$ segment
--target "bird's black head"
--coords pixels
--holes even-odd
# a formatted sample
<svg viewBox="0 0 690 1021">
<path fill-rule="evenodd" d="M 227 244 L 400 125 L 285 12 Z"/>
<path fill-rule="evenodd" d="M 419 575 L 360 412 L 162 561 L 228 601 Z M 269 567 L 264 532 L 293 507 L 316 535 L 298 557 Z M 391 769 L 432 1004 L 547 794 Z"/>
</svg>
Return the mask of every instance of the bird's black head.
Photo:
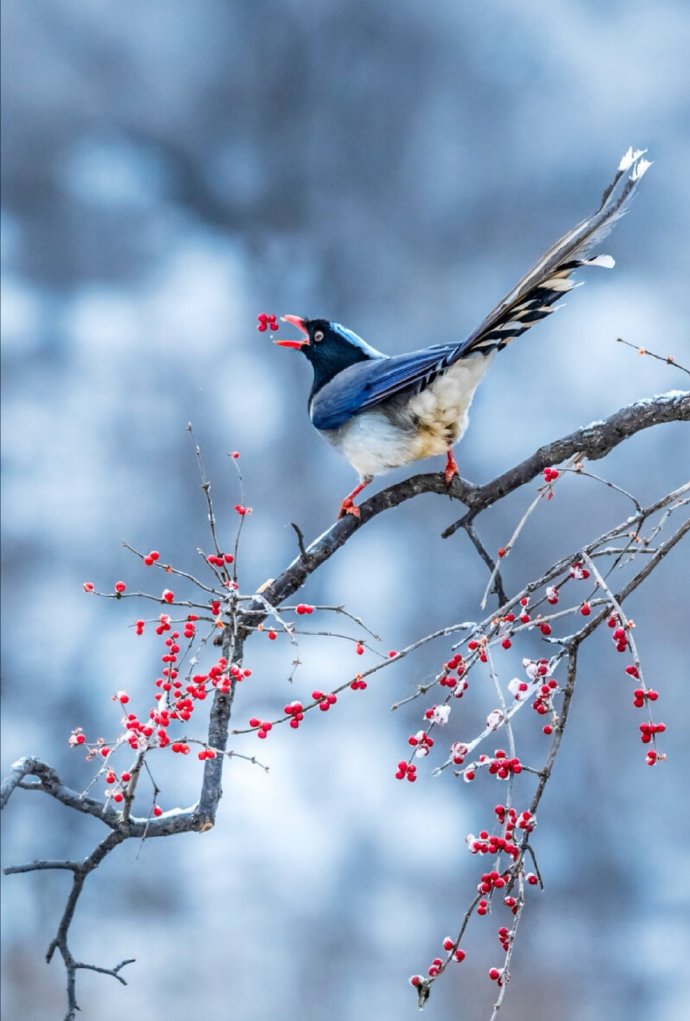
<svg viewBox="0 0 690 1021">
<path fill-rule="evenodd" d="M 301 350 L 312 364 L 314 371 L 314 384 L 312 388 L 312 395 L 337 375 L 341 371 L 358 362 L 383 357 L 381 353 L 369 345 L 352 331 L 338 324 L 322 319 L 309 319 L 302 317 L 287 315 L 281 318 L 296 327 L 303 336 L 298 340 L 274 340 L 277 345 Z"/>
</svg>

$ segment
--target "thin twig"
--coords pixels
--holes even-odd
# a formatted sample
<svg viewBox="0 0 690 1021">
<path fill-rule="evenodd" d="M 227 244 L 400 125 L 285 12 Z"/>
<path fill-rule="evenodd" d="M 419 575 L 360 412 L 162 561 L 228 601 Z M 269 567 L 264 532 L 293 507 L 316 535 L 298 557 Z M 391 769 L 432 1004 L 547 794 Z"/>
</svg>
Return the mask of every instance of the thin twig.
<svg viewBox="0 0 690 1021">
<path fill-rule="evenodd" d="M 661 356 L 653 352 L 648 349 L 631 343 L 619 337 L 617 341 L 637 351 L 641 355 L 646 355 L 670 365 L 690 375 L 690 370 L 679 364 L 676 360 L 674 356 L 669 355 L 665 356 Z"/>
</svg>

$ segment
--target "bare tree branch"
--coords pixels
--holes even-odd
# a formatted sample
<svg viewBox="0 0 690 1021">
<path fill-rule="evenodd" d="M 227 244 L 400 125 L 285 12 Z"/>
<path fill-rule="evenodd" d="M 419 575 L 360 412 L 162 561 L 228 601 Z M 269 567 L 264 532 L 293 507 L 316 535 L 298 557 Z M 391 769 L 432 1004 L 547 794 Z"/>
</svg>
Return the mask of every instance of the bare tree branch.
<svg viewBox="0 0 690 1021">
<path fill-rule="evenodd" d="M 690 420 L 690 392 L 673 391 L 655 397 L 639 401 L 620 410 L 604 421 L 585 427 L 540 448 L 530 457 L 484 486 L 476 486 L 456 477 L 449 490 L 442 472 L 415 476 L 389 487 L 361 504 L 359 519 L 349 515 L 338 521 L 305 549 L 261 594 L 273 606 L 279 605 L 299 590 L 308 576 L 340 549 L 351 536 L 375 516 L 423 493 L 434 493 L 458 499 L 469 508 L 467 515 L 442 532 L 444 539 L 499 500 L 534 479 L 547 467 L 557 464 L 579 452 L 594 460 L 602 458 L 624 440 L 638 432 L 657 424 Z M 248 620 L 253 626 L 266 616 L 257 605 Z"/>
<path fill-rule="evenodd" d="M 448 490 L 443 473 L 419 475 L 389 487 L 362 504 L 360 518 L 348 517 L 334 524 L 307 547 L 296 525 L 300 555 L 258 595 L 245 597 L 233 589 L 220 593 L 183 572 L 176 572 L 212 595 L 221 596 L 210 620 L 225 621 L 220 640 L 228 669 L 240 669 L 245 641 L 270 615 L 292 634 L 292 627 L 284 619 L 285 603 L 319 567 L 375 516 L 423 493 L 434 493 L 462 501 L 468 511 L 442 533 L 446 537 L 463 527 L 491 573 L 499 604 L 498 612 L 481 624 L 451 624 L 410 644 L 395 657 L 396 661 L 430 641 L 468 631 L 484 641 L 485 661 L 490 663 L 499 704 L 500 726 L 506 726 L 512 756 L 515 750 L 510 722 L 521 704 L 506 705 L 488 648 L 501 640 L 502 623 L 509 619 L 511 636 L 536 624 L 528 615 L 522 625 L 511 612 L 525 598 L 564 574 L 573 561 L 573 555 L 561 559 L 512 598 L 507 597 L 493 561 L 473 529 L 474 518 L 503 497 L 536 478 L 545 469 L 575 456 L 600 459 L 624 440 L 655 424 L 690 420 L 690 393 L 675 391 L 632 404 L 609 417 L 544 446 L 521 463 L 481 487 L 456 478 Z M 125 985 L 121 970 L 132 961 L 123 961 L 111 968 L 76 961 L 69 948 L 68 935 L 86 879 L 117 846 L 127 840 L 167 836 L 190 831 L 204 832 L 213 826 L 222 794 L 222 772 L 225 758 L 237 753 L 228 749 L 229 729 L 236 685 L 213 691 L 205 748 L 214 751 L 205 761 L 198 804 L 150 814 L 148 819 L 131 815 L 141 768 L 149 769 L 144 751 L 138 752 L 119 810 L 110 798 L 101 801 L 67 787 L 53 768 L 33 755 L 16 761 L 0 788 L 0 807 L 4 807 L 17 788 L 45 793 L 70 809 L 98 818 L 110 831 L 83 861 L 38 859 L 3 870 L 9 875 L 49 870 L 72 872 L 72 885 L 58 928 L 47 952 L 48 961 L 59 951 L 67 972 L 67 1021 L 74 1021 L 77 1009 L 76 974 L 81 969 L 109 975 Z M 633 499 L 637 513 L 579 551 L 584 558 L 610 554 L 609 573 L 593 570 L 601 596 L 589 599 L 587 620 L 580 619 L 578 632 L 566 638 L 550 639 L 560 646 L 551 663 L 567 658 L 567 678 L 561 691 L 562 701 L 547 760 L 542 770 L 524 767 L 539 777 L 529 810 L 535 814 L 557 758 L 575 685 L 579 646 L 651 573 L 690 530 L 687 519 L 664 543 L 656 538 L 671 511 L 687 504 L 686 486 L 643 508 Z M 523 908 L 524 856 L 532 853 L 527 830 L 505 875 L 510 888 L 518 883 L 519 897 L 515 899 L 513 935 Z M 639 552 L 646 553 L 644 566 L 615 594 L 604 577 Z M 418 981 L 420 1005 L 427 999 L 432 983 L 451 959 L 481 898 L 477 895 L 470 904 L 448 957 L 430 978 Z M 665 508 L 665 514 L 642 544 L 630 531 L 639 530 L 652 514 Z M 218 548 L 209 483 L 203 479 L 216 552 Z M 574 612 L 573 608 L 538 617 L 542 625 Z M 513 937 L 508 940 L 502 981 L 507 982 Z M 357 675 L 358 681 L 388 665 L 387 659 Z M 469 670 L 480 660 L 479 641 L 467 664 Z M 498 728 L 492 724 L 471 744 L 472 748 Z M 440 681 L 436 680 L 418 686 L 414 699 Z M 494 1017 L 503 1001 L 504 985 L 494 1006 Z M 621 547 L 603 548 L 611 539 L 619 542 Z M 354 685 L 348 680 L 334 691 Z M 318 707 L 318 698 L 303 711 Z M 179 601 L 178 606 L 199 605 Z M 432 719 L 426 734 L 436 725 Z M 360 618 L 347 614 L 357 624 Z M 233 578 L 236 582 L 236 556 Z"/>
</svg>

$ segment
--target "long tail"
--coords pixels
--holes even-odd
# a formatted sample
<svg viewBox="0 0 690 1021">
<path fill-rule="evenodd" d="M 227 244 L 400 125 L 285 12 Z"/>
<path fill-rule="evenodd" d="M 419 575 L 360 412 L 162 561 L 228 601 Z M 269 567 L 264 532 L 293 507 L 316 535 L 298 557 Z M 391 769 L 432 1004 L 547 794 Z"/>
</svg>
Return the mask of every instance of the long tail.
<svg viewBox="0 0 690 1021">
<path fill-rule="evenodd" d="M 613 180 L 604 192 L 600 205 L 594 214 L 582 221 L 555 243 L 536 265 L 496 307 L 462 345 L 462 350 L 455 355 L 459 358 L 476 351 L 488 354 L 504 347 L 518 336 L 561 306 L 555 304 L 559 297 L 578 285 L 572 278 L 572 273 L 581 266 L 597 266 L 612 268 L 615 264 L 613 258 L 607 255 L 588 257 L 590 250 L 608 235 L 618 219 L 626 213 L 637 185 L 651 163 L 643 158 L 646 150 L 634 150 L 630 148 L 621 160 Z"/>
</svg>

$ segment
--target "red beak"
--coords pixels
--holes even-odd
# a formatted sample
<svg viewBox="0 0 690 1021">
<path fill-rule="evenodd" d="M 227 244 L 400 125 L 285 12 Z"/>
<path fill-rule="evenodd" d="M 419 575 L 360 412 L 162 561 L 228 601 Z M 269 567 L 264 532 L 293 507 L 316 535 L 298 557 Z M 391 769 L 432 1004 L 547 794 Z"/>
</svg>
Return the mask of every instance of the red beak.
<svg viewBox="0 0 690 1021">
<path fill-rule="evenodd" d="M 305 324 L 306 320 L 301 317 L 292 315 L 286 315 L 281 317 L 281 321 L 290 323 L 298 329 L 303 335 L 303 339 L 299 340 L 279 339 L 274 340 L 274 344 L 287 348 L 299 349 L 310 344 L 309 332 Z"/>
</svg>

